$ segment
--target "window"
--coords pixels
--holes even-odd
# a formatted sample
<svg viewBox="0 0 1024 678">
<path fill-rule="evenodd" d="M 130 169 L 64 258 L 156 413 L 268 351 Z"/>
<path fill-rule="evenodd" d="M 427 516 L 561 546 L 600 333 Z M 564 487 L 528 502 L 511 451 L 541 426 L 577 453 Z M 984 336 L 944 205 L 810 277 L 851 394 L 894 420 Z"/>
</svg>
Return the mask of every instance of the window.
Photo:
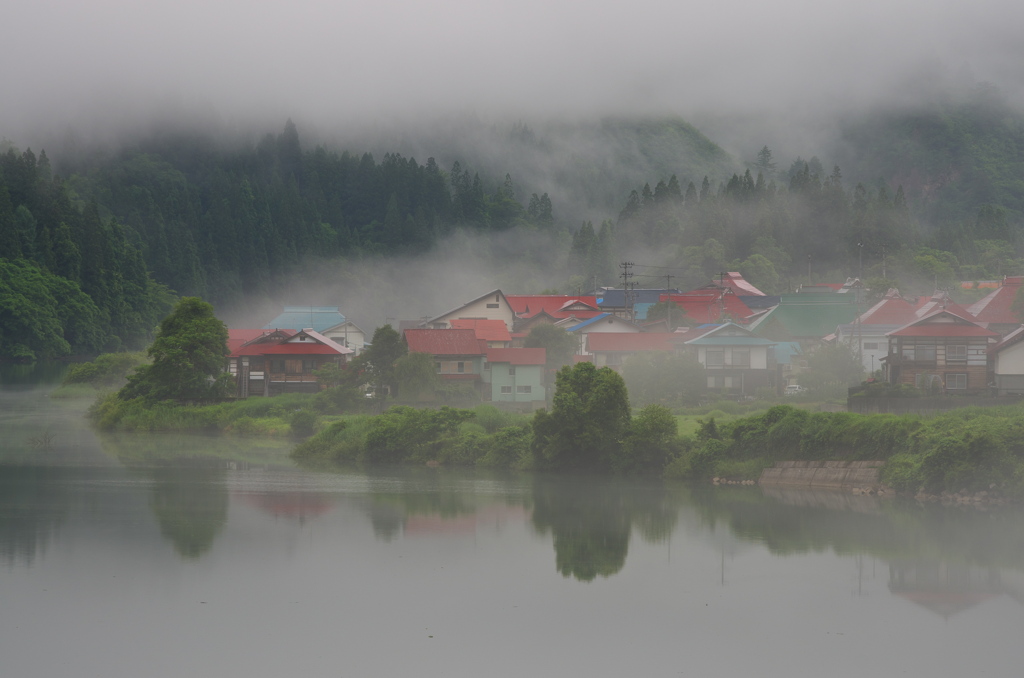
<svg viewBox="0 0 1024 678">
<path fill-rule="evenodd" d="M 878 342 L 863 342 L 863 350 L 878 350 L 879 346 Z"/>
<path fill-rule="evenodd" d="M 913 361 L 915 358 L 915 352 L 913 346 L 904 346 L 902 349 L 902 359 L 909 361 Z"/>
<path fill-rule="evenodd" d="M 528 394 L 532 392 L 532 385 L 518 385 L 516 388 L 516 392 L 520 394 Z"/>
<path fill-rule="evenodd" d="M 510 366 L 508 372 L 510 376 L 514 376 L 516 373 L 516 369 L 514 366 Z"/>
<path fill-rule="evenodd" d="M 720 386 L 717 382 L 717 378 L 713 376 L 709 376 L 707 379 L 707 388 L 717 388 Z"/>
<path fill-rule="evenodd" d="M 722 367 L 724 364 L 724 350 L 708 350 L 706 353 L 706 367 Z"/>
<path fill-rule="evenodd" d="M 957 373 L 955 374 L 946 374 L 946 386 L 947 390 L 967 390 L 967 373 Z"/>
<path fill-rule="evenodd" d="M 465 363 L 461 361 L 457 363 L 457 372 L 460 373 L 464 373 L 465 371 Z"/>
<path fill-rule="evenodd" d="M 271 363 L 271 371 L 277 373 L 281 373 L 285 372 L 285 361 L 282 359 L 274 359 L 270 361 Z"/>
<path fill-rule="evenodd" d="M 724 388 L 732 388 L 733 386 L 733 377 L 731 376 L 725 376 L 723 379 L 723 384 Z"/>
<path fill-rule="evenodd" d="M 966 362 L 967 358 L 967 345 L 951 345 L 946 347 L 946 362 Z"/>
<path fill-rule="evenodd" d="M 483 364 L 483 370 L 487 371 L 491 370 L 491 365 L 490 363 L 485 361 Z"/>
<path fill-rule="evenodd" d="M 501 386 L 500 389 L 500 393 L 503 394 L 511 394 L 512 392 L 512 387 L 510 386 Z"/>
<path fill-rule="evenodd" d="M 310 373 L 316 369 L 316 363 L 315 359 L 302 359 L 302 372 L 306 373 Z"/>
<path fill-rule="evenodd" d="M 750 350 L 738 350 L 734 349 L 732 352 L 732 365 L 738 367 L 750 367 Z"/>
<path fill-rule="evenodd" d="M 495 309 L 499 308 L 499 304 L 495 303 L 488 303 L 487 305 L 486 303 L 486 308 L 491 309 Z"/>
<path fill-rule="evenodd" d="M 442 366 L 441 362 L 437 361 L 439 362 L 435 362 L 435 369 L 437 373 L 441 373 L 442 371 Z"/>
<path fill-rule="evenodd" d="M 915 347 L 915 360 L 920 361 L 936 361 L 936 347 L 933 345 L 919 345 Z"/>
</svg>

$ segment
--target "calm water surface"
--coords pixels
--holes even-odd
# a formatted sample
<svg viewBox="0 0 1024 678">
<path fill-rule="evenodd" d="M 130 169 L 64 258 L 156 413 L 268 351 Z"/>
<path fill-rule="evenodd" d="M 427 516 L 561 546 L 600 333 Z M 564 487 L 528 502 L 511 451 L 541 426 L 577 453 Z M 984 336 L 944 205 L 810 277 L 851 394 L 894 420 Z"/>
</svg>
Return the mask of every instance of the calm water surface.
<svg viewBox="0 0 1024 678">
<path fill-rule="evenodd" d="M 769 493 L 756 488 L 689 489 L 652 483 L 579 478 L 511 476 L 429 469 L 393 469 L 368 472 L 314 472 L 297 469 L 287 459 L 288 443 L 198 436 L 96 436 L 80 420 L 81 404 L 50 402 L 42 390 L 9 385 L 0 392 L 0 676 L 713 676 L 1020 676 L 1024 671 L 1024 516 L 1018 511 L 962 511 L 824 493 Z"/>
</svg>

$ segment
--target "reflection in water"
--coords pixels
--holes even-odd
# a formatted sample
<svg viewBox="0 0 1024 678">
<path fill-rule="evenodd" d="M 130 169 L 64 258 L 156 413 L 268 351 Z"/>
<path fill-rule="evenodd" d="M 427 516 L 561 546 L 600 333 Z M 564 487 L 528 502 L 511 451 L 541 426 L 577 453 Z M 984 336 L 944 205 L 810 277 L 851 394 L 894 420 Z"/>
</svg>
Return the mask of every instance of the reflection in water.
<svg viewBox="0 0 1024 678">
<path fill-rule="evenodd" d="M 220 533 L 226 522 L 228 510 L 228 494 L 225 484 L 225 471 L 222 463 L 215 466 L 185 467 L 181 466 L 159 467 L 147 471 L 152 475 L 153 482 L 150 506 L 159 523 L 162 536 L 171 541 L 177 553 L 186 558 L 197 558 L 210 549 L 216 536 Z"/>
<path fill-rule="evenodd" d="M 652 491 L 651 487 L 640 488 L 609 481 L 575 482 L 570 480 L 541 477 L 533 485 L 533 525 L 541 534 L 552 533 L 556 557 L 556 568 L 565 577 L 571 576 L 581 581 L 593 581 L 597 576 L 608 577 L 619 572 L 625 564 L 632 526 L 636 524 L 647 541 L 661 541 L 669 536 L 677 520 L 677 510 L 667 503 L 663 491 Z"/>
<path fill-rule="evenodd" d="M 51 539 L 55 537 L 67 513 L 69 500 L 65 485 L 59 482 L 59 473 L 57 469 L 42 467 L 10 467 L 0 466 L 0 562 L 32 564 L 36 557 L 42 555 Z"/>
<path fill-rule="evenodd" d="M 947 619 L 953 614 L 967 609 L 983 601 L 1003 593 L 1012 593 L 1003 586 L 999 571 L 991 567 L 981 567 L 935 559 L 896 559 L 889 563 L 889 590 L 893 593 L 924 607 Z"/>
</svg>

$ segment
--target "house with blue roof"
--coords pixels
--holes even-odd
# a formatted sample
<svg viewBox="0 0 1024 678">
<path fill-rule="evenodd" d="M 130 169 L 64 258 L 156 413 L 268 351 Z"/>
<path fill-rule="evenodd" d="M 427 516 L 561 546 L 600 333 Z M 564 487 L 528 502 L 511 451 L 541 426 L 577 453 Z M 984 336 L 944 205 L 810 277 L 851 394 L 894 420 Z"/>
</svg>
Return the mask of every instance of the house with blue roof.
<svg viewBox="0 0 1024 678">
<path fill-rule="evenodd" d="M 283 312 L 276 317 L 270 322 L 263 326 L 263 329 L 273 330 L 278 329 L 296 329 L 311 328 L 315 331 L 320 333 L 344 323 L 346 319 L 338 307 L 302 306 L 285 306 Z"/>
<path fill-rule="evenodd" d="M 751 396 L 757 388 L 777 388 L 777 363 L 774 353 L 776 342 L 756 336 L 745 328 L 730 322 L 718 326 L 693 339 L 685 341 L 684 345 L 696 349 L 698 362 L 705 367 L 708 388 Z"/>
</svg>

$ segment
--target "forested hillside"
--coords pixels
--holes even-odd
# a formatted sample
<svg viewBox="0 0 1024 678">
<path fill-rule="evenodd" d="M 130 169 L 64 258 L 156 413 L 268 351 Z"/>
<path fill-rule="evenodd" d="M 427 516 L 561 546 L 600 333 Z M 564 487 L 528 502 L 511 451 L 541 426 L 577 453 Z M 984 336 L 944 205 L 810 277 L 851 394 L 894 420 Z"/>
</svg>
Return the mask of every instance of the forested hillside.
<svg viewBox="0 0 1024 678">
<path fill-rule="evenodd" d="M 29 149 L 20 154 L 11 149 L 0 156 L 0 358 L 28 359 L 142 347 L 150 337 L 152 328 L 171 306 L 172 294 L 149 276 L 139 248 L 129 238 L 130 229 L 124 229 L 116 219 L 101 219 L 96 202 L 76 203 L 63 181 L 52 176 L 45 152 L 37 158 Z"/>
<path fill-rule="evenodd" d="M 766 292 L 783 292 L 806 280 L 833 282 L 862 273 L 880 288 L 896 283 L 919 293 L 960 281 L 1023 273 L 1021 228 L 1024 205 L 1024 117 L 987 89 L 975 98 L 871 115 L 843 126 L 843 144 L 829 150 L 849 168 L 829 159 L 783 157 L 767 146 L 749 151 L 742 163 L 679 118 L 605 121 L 596 124 L 474 125 L 395 140 L 391 150 L 368 152 L 383 143 L 380 138 L 342 147 L 302 137 L 292 122 L 252 143 L 227 142 L 198 133 L 164 132 L 100 153 L 66 154 L 57 177 L 45 153 L 7 147 L 0 160 L 0 355 L 23 358 L 143 346 L 176 294 L 200 296 L 220 307 L 280 298 L 279 287 L 310 268 L 320 280 L 346 281 L 346 303 L 376 285 L 379 296 L 415 295 L 428 281 L 399 279 L 395 271 L 445 253 L 444 279 L 474 266 L 481 280 L 457 281 L 461 288 L 515 285 L 523 294 L 620 284 L 618 263 L 631 259 L 640 285 L 689 287 L 726 270 L 739 270 Z M 412 299 L 397 312 L 439 312 L 452 303 L 438 292 L 428 310 Z M 311 296 L 288 303 L 335 303 Z"/>
</svg>

